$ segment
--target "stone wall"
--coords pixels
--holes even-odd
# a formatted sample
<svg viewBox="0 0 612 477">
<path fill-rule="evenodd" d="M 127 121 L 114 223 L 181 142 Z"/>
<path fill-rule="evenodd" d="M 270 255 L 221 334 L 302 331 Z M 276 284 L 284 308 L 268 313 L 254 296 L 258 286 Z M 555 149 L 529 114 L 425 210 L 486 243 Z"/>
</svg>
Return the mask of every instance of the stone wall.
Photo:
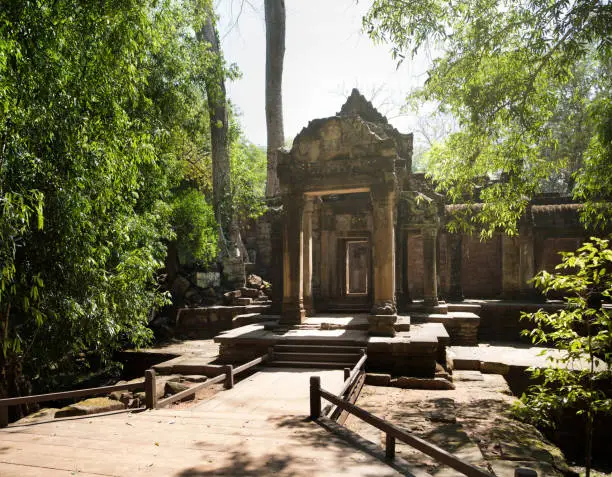
<svg viewBox="0 0 612 477">
<path fill-rule="evenodd" d="M 508 301 L 484 301 L 481 303 L 480 320 L 480 326 L 478 332 L 478 340 L 486 342 L 493 341 L 505 341 L 531 343 L 531 339 L 521 335 L 521 331 L 525 329 L 533 329 L 533 324 L 528 320 L 520 320 L 521 312 L 535 312 L 541 308 L 551 312 L 560 308 L 561 303 L 540 303 Z"/>
<path fill-rule="evenodd" d="M 192 308 L 183 308 L 178 310 L 176 321 L 175 334 L 181 336 L 197 339 L 209 339 L 221 332 L 233 328 L 233 319 L 239 315 L 257 313 L 264 313 L 269 310 L 270 305 L 249 305 L 245 306 L 216 306 Z"/>
</svg>

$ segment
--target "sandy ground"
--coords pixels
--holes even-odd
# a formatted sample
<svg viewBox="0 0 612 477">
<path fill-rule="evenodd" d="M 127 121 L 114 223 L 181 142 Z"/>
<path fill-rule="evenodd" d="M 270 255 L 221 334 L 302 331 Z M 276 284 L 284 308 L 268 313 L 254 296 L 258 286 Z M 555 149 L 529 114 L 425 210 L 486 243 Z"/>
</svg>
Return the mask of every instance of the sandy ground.
<svg viewBox="0 0 612 477">
<path fill-rule="evenodd" d="M 365 386 L 357 404 L 370 412 L 395 424 L 475 465 L 480 466 L 499 477 L 513 477 L 515 467 L 528 467 L 537 470 L 539 476 L 560 476 L 567 466 L 560 450 L 548 442 L 534 427 L 515 421 L 508 412 L 514 400 L 503 377 L 499 375 L 481 373 L 477 371 L 455 371 L 454 378 L 456 389 L 443 391 L 402 389 L 387 387 Z M 397 455 L 437 477 L 457 476 L 462 475 L 447 467 L 439 465 L 435 460 L 404 444 L 398 443 Z M 385 434 L 352 416 L 346 422 L 347 427 L 384 448 Z"/>
</svg>

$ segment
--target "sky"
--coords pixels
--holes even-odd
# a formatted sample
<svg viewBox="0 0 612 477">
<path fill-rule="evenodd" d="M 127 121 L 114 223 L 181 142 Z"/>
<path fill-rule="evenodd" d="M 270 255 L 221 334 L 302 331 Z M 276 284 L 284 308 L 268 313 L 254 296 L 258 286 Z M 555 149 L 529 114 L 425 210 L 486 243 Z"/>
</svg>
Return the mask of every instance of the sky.
<svg viewBox="0 0 612 477">
<path fill-rule="evenodd" d="M 392 59 L 388 45 L 375 45 L 362 30 L 362 19 L 372 0 L 286 0 L 286 44 L 283 79 L 283 107 L 285 138 L 293 138 L 310 120 L 336 114 L 354 86 L 382 112 L 400 132 L 408 133 L 414 129 L 415 115 L 399 112 L 408 92 L 425 81 L 428 59 L 424 56 L 411 60 L 407 58 L 398 68 L 396 61 Z M 219 0 L 215 8 L 220 17 L 219 27 L 223 53 L 228 63 L 237 63 L 243 78 L 227 84 L 228 96 L 239 112 L 242 128 L 247 139 L 258 145 L 266 146 L 265 101 L 265 30 L 263 0 Z"/>
</svg>

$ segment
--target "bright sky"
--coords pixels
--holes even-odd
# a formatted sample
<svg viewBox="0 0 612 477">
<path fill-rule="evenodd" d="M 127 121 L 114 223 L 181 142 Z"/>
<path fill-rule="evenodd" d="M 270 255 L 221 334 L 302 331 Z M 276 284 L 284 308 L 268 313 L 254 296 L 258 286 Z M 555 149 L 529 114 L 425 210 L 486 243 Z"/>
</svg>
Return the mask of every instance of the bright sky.
<svg viewBox="0 0 612 477">
<path fill-rule="evenodd" d="M 375 45 L 361 30 L 361 20 L 372 0 L 286 0 L 286 49 L 284 63 L 283 92 L 284 125 L 286 139 L 292 138 L 312 119 L 334 115 L 338 111 L 353 87 L 357 87 L 401 132 L 412 132 L 415 118 L 409 114 L 397 117 L 410 89 L 422 83 L 425 78 L 427 59 L 407 60 L 397 69 L 386 45 Z M 259 145 L 266 145 L 265 102 L 265 30 L 263 0 L 220 0 L 216 8 L 221 18 L 220 33 L 224 55 L 228 63 L 236 63 L 243 74 L 240 80 L 227 85 L 229 97 L 241 114 L 240 120 L 247 139 Z M 236 25 L 236 19 L 243 3 L 243 9 Z"/>
</svg>

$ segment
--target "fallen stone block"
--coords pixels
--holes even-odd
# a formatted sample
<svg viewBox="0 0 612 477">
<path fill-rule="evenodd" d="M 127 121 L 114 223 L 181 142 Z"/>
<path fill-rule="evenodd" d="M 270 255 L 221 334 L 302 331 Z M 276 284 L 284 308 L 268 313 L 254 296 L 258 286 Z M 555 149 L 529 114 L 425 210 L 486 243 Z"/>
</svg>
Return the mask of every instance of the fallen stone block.
<svg viewBox="0 0 612 477">
<path fill-rule="evenodd" d="M 439 378 L 419 378 L 402 376 L 391 380 L 391 386 L 406 389 L 419 389 L 442 390 L 451 390 L 455 389 L 455 385 L 447 380 Z"/>
<path fill-rule="evenodd" d="M 41 421 L 48 420 L 54 418 L 56 413 L 59 410 L 56 408 L 43 408 L 38 411 L 30 414 L 20 419 L 13 424 L 14 425 L 28 424 Z"/>
<path fill-rule="evenodd" d="M 510 369 L 509 365 L 502 363 L 496 362 L 492 362 L 482 361 L 480 367 L 480 371 L 483 373 L 494 374 L 507 375 Z"/>
<path fill-rule="evenodd" d="M 172 381 L 167 381 L 165 385 L 165 388 L 166 394 L 173 395 L 188 389 L 191 387 L 186 384 L 180 382 Z"/>
<path fill-rule="evenodd" d="M 365 384 L 369 385 L 380 386 L 390 386 L 391 380 L 391 375 L 382 373 L 367 373 L 365 379 Z"/>
<path fill-rule="evenodd" d="M 78 416 L 121 410 L 125 409 L 125 405 L 122 403 L 112 399 L 104 397 L 100 398 L 93 398 L 87 399 L 78 403 L 67 406 L 59 410 L 55 414 L 55 418 Z"/>
<path fill-rule="evenodd" d="M 246 286 L 250 288 L 259 289 L 263 286 L 263 280 L 260 276 L 253 274 L 249 274 L 246 280 Z"/>
<path fill-rule="evenodd" d="M 240 289 L 241 295 L 243 297 L 254 298 L 258 298 L 260 295 L 260 291 L 259 289 L 251 288 L 247 288 L 245 287 Z"/>
</svg>

